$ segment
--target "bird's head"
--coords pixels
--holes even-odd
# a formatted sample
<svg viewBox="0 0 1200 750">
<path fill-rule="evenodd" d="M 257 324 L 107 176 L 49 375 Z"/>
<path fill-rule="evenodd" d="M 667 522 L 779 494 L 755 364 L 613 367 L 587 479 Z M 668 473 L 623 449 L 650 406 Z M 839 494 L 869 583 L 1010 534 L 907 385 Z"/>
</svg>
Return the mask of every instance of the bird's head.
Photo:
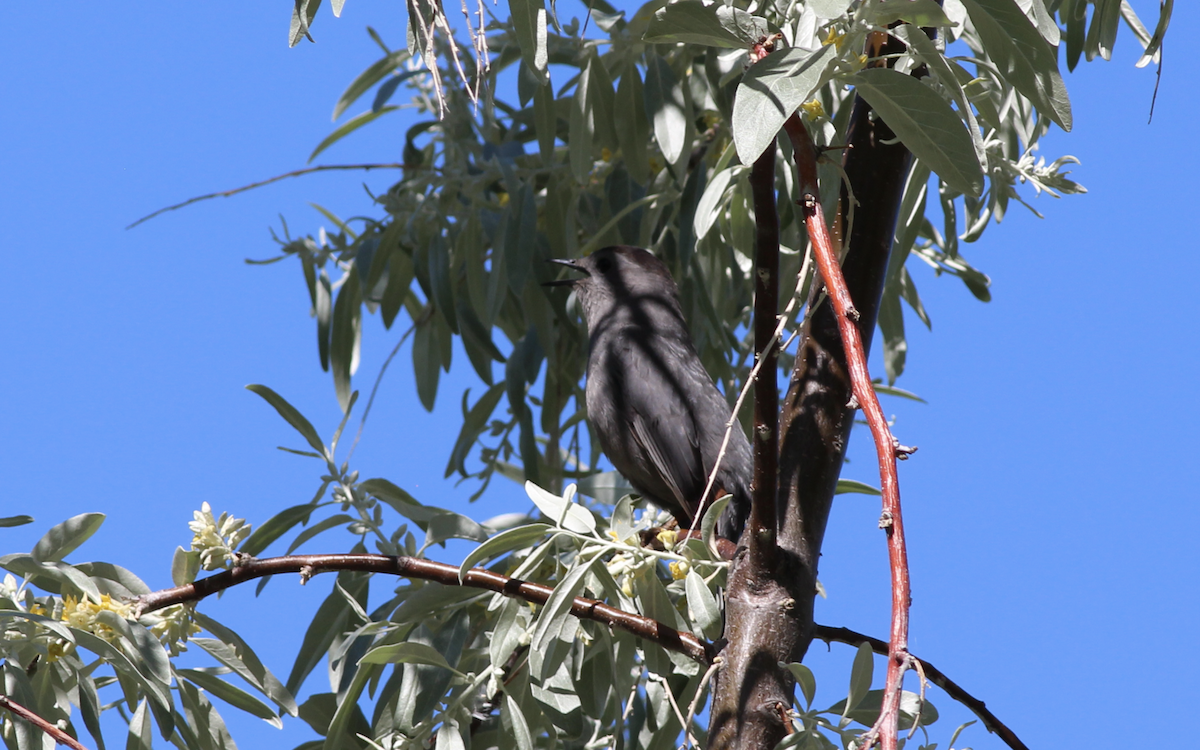
<svg viewBox="0 0 1200 750">
<path fill-rule="evenodd" d="M 631 246 L 608 246 L 580 259 L 554 259 L 550 261 L 580 272 L 584 275 L 547 282 L 546 286 L 570 286 L 576 291 L 589 325 L 618 304 L 637 304 L 648 298 L 660 300 L 677 307 L 677 288 L 665 264 L 645 249 Z"/>
</svg>

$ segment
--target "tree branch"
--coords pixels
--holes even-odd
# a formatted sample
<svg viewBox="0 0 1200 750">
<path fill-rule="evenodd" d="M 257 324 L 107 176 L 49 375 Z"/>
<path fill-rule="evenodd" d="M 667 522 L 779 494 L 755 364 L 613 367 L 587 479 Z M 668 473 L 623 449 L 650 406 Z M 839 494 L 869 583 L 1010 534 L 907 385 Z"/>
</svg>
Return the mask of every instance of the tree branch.
<svg viewBox="0 0 1200 750">
<path fill-rule="evenodd" d="M 909 609 L 911 602 L 910 584 L 896 466 L 897 456 L 910 454 L 911 449 L 903 449 L 893 437 L 871 383 L 861 334 L 856 324 L 860 317 L 847 288 L 825 221 L 817 186 L 814 144 L 799 119 L 794 113 L 784 125 L 793 145 L 793 153 L 800 179 L 803 210 L 814 255 L 835 313 L 847 361 L 854 397 L 863 412 L 875 441 L 883 499 L 883 509 L 880 524 L 887 534 L 892 583 L 892 617 L 888 665 L 882 709 L 879 718 L 862 747 L 871 747 L 876 732 L 880 735 L 884 750 L 896 750 L 898 718 L 903 674 L 910 665 L 907 646 Z"/>
<path fill-rule="evenodd" d="M 775 172 L 776 145 L 774 139 L 753 165 L 750 178 L 756 227 L 754 329 L 756 361 L 762 362 L 754 386 L 754 472 L 748 548 L 752 563 L 765 570 L 773 567 L 778 526 L 776 507 L 778 480 L 778 405 L 776 325 L 779 305 L 779 222 L 776 205 Z"/>
<path fill-rule="evenodd" d="M 289 178 L 324 171 L 341 171 L 354 170 L 369 171 L 373 169 L 409 169 L 409 165 L 398 163 L 367 163 L 347 165 L 323 165 L 296 170 L 226 191 L 217 192 L 194 197 L 180 203 L 165 207 L 141 218 L 126 227 L 127 231 L 160 215 L 203 201 L 215 198 L 228 197 Z"/>
<path fill-rule="evenodd" d="M 449 586 L 463 586 L 491 591 L 537 604 L 544 604 L 554 591 L 553 587 L 521 580 L 480 568 L 471 568 L 459 580 L 459 567 L 413 557 L 366 554 L 329 554 L 325 555 L 296 555 L 246 561 L 231 569 L 185 585 L 148 594 L 133 600 L 140 613 L 151 612 L 176 604 L 196 602 L 210 595 L 250 580 L 281 573 L 301 573 L 303 583 L 319 573 L 346 570 L 389 574 L 436 582 Z M 599 601 L 582 597 L 574 597 L 570 612 L 577 618 L 595 621 L 623 630 L 667 649 L 681 653 L 705 665 L 710 664 L 716 654 L 713 645 L 689 632 L 682 632 L 655 620 L 625 611 Z"/>
<path fill-rule="evenodd" d="M 968 708 L 981 720 L 988 731 L 998 735 L 1012 750 L 1030 750 L 1023 741 L 988 709 L 983 701 L 973 696 L 939 669 L 926 660 L 914 658 L 922 665 L 925 675 L 929 681 L 943 690 L 955 700 Z M 865 643 L 869 645 L 876 654 L 887 656 L 889 652 L 889 644 L 885 641 L 845 628 L 817 625 L 813 636 L 828 643 L 837 642 L 857 647 Z"/>
<path fill-rule="evenodd" d="M 35 726 L 51 737 L 58 744 L 65 745 L 75 750 L 87 750 L 80 742 L 55 725 L 44 718 L 6 696 L 0 694 L 0 708 L 7 710 L 13 715 Z"/>
</svg>

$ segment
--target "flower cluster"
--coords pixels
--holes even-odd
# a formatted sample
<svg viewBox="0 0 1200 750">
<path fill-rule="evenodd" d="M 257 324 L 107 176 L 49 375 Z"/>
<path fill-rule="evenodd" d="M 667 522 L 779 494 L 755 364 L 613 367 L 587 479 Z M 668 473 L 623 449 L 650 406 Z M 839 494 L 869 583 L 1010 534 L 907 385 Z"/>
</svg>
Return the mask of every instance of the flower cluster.
<svg viewBox="0 0 1200 750">
<path fill-rule="evenodd" d="M 189 523 L 189 527 L 193 532 L 191 550 L 200 554 L 201 565 L 204 570 L 216 570 L 230 568 L 235 558 L 234 551 L 250 534 L 251 526 L 242 519 L 234 518 L 227 513 L 222 513 L 219 518 L 214 518 L 210 505 L 204 502 L 201 511 L 194 511 L 194 520 Z"/>
<path fill-rule="evenodd" d="M 77 598 L 69 595 L 63 599 L 60 619 L 72 627 L 90 632 L 106 641 L 115 642 L 120 634 L 104 621 L 103 612 L 111 612 L 123 619 L 132 619 L 134 615 L 132 607 L 122 602 L 113 600 L 109 594 L 103 594 L 99 603 L 93 602 L 86 598 Z"/>
<path fill-rule="evenodd" d="M 191 635 L 198 633 L 202 630 L 193 620 L 193 611 L 192 607 L 180 604 L 171 606 L 142 618 L 142 622 L 149 627 L 151 631 L 169 650 L 171 656 L 175 656 L 182 652 L 187 650 L 186 643 Z"/>
</svg>

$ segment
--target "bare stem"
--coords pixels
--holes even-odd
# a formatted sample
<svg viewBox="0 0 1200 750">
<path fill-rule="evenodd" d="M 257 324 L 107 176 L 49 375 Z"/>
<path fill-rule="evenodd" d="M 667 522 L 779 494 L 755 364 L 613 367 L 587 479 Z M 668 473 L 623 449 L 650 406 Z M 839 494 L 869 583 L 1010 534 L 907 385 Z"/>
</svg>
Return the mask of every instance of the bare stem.
<svg viewBox="0 0 1200 750">
<path fill-rule="evenodd" d="M 154 611 L 176 604 L 196 602 L 213 594 L 254 579 L 281 573 L 300 573 L 305 580 L 319 573 L 346 570 L 389 574 L 436 582 L 449 586 L 463 586 L 491 591 L 537 604 L 544 604 L 554 591 L 553 587 L 521 580 L 480 568 L 473 568 L 465 572 L 460 581 L 458 567 L 415 557 L 363 554 L 329 554 L 325 555 L 294 555 L 263 559 L 251 559 L 231 569 L 185 585 L 155 592 L 136 598 L 135 603 L 141 613 Z M 577 618 L 595 621 L 623 630 L 667 649 L 681 653 L 705 665 L 710 664 L 715 654 L 713 645 L 689 632 L 682 632 L 655 620 L 625 611 L 599 601 L 582 597 L 574 597 L 570 612 Z"/>
<path fill-rule="evenodd" d="M 87 750 L 84 746 L 77 740 L 44 718 L 6 696 L 0 694 L 0 708 L 8 711 L 13 715 L 35 726 L 51 737 L 58 744 L 67 746 L 75 750 Z"/>
<path fill-rule="evenodd" d="M 883 499 L 883 507 L 880 524 L 887 535 L 892 584 L 891 623 L 887 671 L 880 719 L 868 734 L 878 733 L 884 750 L 896 750 L 899 709 L 903 674 L 908 664 L 908 628 L 911 593 L 896 466 L 899 445 L 892 435 L 870 380 L 862 337 L 857 324 L 860 317 L 849 294 L 820 204 L 814 145 L 799 117 L 794 114 L 786 121 L 784 128 L 791 140 L 801 188 L 801 201 L 815 258 L 835 313 L 851 379 L 853 395 L 863 412 L 875 442 Z"/>
<path fill-rule="evenodd" d="M 215 198 L 228 197 L 271 184 L 285 179 L 323 171 L 346 171 L 350 170 L 367 171 L 375 169 L 408 169 L 408 165 L 400 163 L 367 163 L 363 164 L 337 165 L 324 165 L 300 169 L 282 174 L 260 181 L 229 190 L 212 193 L 194 197 L 180 203 L 165 207 L 141 218 L 127 226 L 126 229 L 131 229 L 162 214 L 176 210 L 203 201 Z"/>
<path fill-rule="evenodd" d="M 985 702 L 968 692 L 927 660 L 919 660 L 914 656 L 913 661 L 922 666 L 925 677 L 933 684 L 939 687 L 955 700 L 968 708 L 981 720 L 985 728 L 999 737 L 1013 750 L 1030 750 L 1023 741 L 993 713 L 987 709 Z M 827 642 L 837 642 L 855 646 L 868 644 L 876 654 L 889 656 L 889 646 L 888 642 L 845 628 L 816 625 L 814 637 Z"/>
</svg>

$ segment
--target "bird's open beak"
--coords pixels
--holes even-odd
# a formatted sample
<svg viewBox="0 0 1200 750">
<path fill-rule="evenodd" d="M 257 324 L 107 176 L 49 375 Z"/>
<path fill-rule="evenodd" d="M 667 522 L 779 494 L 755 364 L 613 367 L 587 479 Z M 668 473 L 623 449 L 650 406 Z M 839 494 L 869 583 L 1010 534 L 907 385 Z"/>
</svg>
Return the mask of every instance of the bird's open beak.
<svg viewBox="0 0 1200 750">
<path fill-rule="evenodd" d="M 582 267 L 576 260 L 568 259 L 548 259 L 547 262 L 553 263 L 565 266 L 574 270 L 582 272 L 586 276 L 590 275 L 586 268 Z M 570 286 L 579 282 L 581 278 L 564 278 L 541 283 L 544 286 Z"/>
</svg>

